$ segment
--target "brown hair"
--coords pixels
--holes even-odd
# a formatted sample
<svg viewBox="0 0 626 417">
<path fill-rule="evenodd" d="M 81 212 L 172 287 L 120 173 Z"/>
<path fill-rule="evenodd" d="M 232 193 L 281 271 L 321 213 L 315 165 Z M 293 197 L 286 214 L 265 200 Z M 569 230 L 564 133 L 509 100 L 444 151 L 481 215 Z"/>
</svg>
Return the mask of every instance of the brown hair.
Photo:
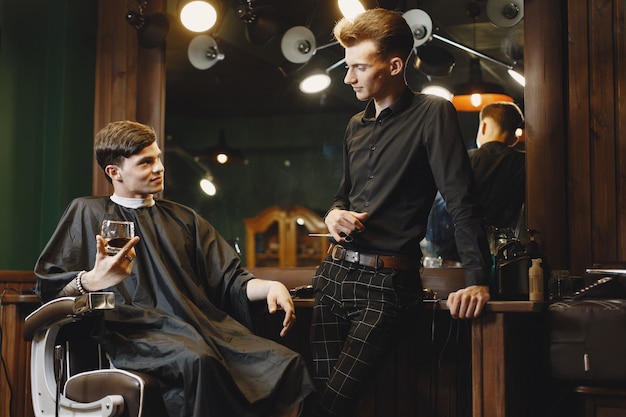
<svg viewBox="0 0 626 417">
<path fill-rule="evenodd" d="M 414 44 L 414 40 L 412 32 L 407 22 L 399 12 L 380 8 L 375 8 L 366 11 L 355 17 L 353 21 L 343 18 L 336 24 L 333 30 L 334 36 L 344 48 L 349 47 L 366 40 L 370 40 L 374 42 L 378 45 L 378 54 L 383 58 L 388 58 L 393 55 L 401 56 L 404 61 L 408 58 L 412 50 Z"/>
<path fill-rule="evenodd" d="M 482 120 L 487 117 L 492 118 L 500 127 L 501 131 L 506 133 L 509 138 L 514 137 L 517 129 L 524 127 L 524 117 L 521 110 L 515 103 L 509 102 L 494 102 L 496 103 L 491 103 L 483 107 L 479 115 L 479 120 Z"/>
<path fill-rule="evenodd" d="M 153 128 L 140 123 L 126 120 L 127 121 L 115 121 L 108 124 L 96 134 L 94 147 L 96 159 L 101 169 L 104 171 L 107 165 L 121 165 L 123 158 L 127 158 L 138 153 L 143 149 L 156 141 L 156 134 Z M 108 181 L 112 182 L 110 177 L 105 174 Z"/>
</svg>

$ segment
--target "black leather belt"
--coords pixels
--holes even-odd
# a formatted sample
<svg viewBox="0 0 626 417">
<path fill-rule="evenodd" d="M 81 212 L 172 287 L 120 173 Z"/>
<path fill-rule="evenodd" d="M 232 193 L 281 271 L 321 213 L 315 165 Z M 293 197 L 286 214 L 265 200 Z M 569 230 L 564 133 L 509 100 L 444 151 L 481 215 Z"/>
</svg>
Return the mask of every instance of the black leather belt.
<svg viewBox="0 0 626 417">
<path fill-rule="evenodd" d="M 343 246 L 335 244 L 330 244 L 328 251 L 328 253 L 334 261 L 345 261 L 373 268 L 386 268 L 402 270 L 419 269 L 419 261 L 406 258 L 391 256 L 368 254 L 362 253 L 344 248 Z"/>
</svg>

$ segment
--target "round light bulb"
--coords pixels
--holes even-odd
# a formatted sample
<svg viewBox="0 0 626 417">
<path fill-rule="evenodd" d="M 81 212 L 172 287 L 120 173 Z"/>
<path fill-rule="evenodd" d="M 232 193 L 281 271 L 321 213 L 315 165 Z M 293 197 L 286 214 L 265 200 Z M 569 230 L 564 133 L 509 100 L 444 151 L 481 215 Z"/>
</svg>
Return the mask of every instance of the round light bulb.
<svg viewBox="0 0 626 417">
<path fill-rule="evenodd" d="M 331 84 L 331 80 L 328 74 L 322 73 L 324 74 L 316 74 L 309 76 L 303 80 L 301 82 L 299 86 L 300 90 L 305 93 L 310 94 L 316 93 L 325 90 Z"/>
<path fill-rule="evenodd" d="M 425 87 L 424 87 L 421 92 L 425 94 L 433 95 L 441 97 L 449 101 L 451 101 L 453 96 L 451 92 L 447 89 L 441 86 L 434 85 L 430 85 Z"/>
<path fill-rule="evenodd" d="M 204 1 L 192 1 L 183 6 L 180 13 L 180 18 L 183 25 L 189 30 L 195 32 L 203 32 L 209 30 L 217 22 L 217 13 L 214 7 L 210 4 Z"/>
<path fill-rule="evenodd" d="M 359 14 L 365 11 L 364 7 L 359 0 L 338 0 L 338 6 L 342 14 L 346 19 L 351 21 Z"/>
<path fill-rule="evenodd" d="M 216 157 L 217 162 L 221 164 L 225 164 L 228 160 L 228 155 L 223 153 L 218 153 Z"/>
<path fill-rule="evenodd" d="M 522 86 L 525 87 L 525 78 L 523 75 L 516 71 L 512 69 L 509 69 L 508 72 L 509 75 L 517 82 Z"/>
<path fill-rule="evenodd" d="M 470 100 L 471 104 L 475 107 L 479 107 L 481 105 L 482 101 L 481 95 L 477 93 L 473 93 L 475 94 L 472 94 Z"/>
<path fill-rule="evenodd" d="M 207 178 L 203 178 L 200 182 L 200 186 L 204 193 L 210 196 L 215 196 L 216 192 L 217 191 L 215 186 L 211 180 Z"/>
</svg>

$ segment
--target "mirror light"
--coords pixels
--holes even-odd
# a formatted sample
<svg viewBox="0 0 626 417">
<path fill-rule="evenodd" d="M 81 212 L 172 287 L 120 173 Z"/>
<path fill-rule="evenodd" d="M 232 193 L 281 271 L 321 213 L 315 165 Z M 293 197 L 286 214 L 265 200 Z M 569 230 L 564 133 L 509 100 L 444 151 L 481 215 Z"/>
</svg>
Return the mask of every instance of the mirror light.
<svg viewBox="0 0 626 417">
<path fill-rule="evenodd" d="M 212 5 L 205 1 L 191 1 L 183 6 L 180 12 L 180 18 L 183 25 L 189 30 L 195 32 L 203 32 L 208 30 L 213 27 L 217 20 L 217 11 Z"/>
</svg>

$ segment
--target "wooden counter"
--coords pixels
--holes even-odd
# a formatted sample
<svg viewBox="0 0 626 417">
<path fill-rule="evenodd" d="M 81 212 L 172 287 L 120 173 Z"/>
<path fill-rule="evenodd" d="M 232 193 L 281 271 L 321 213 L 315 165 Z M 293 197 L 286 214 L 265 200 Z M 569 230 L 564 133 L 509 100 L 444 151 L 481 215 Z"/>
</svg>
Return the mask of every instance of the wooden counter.
<svg viewBox="0 0 626 417">
<path fill-rule="evenodd" d="M 545 378 L 546 356 L 542 350 L 546 345 L 544 322 L 542 316 L 548 303 L 525 301 L 491 301 L 487 303 L 480 318 L 472 320 L 454 320 L 449 315 L 445 300 L 423 302 L 425 314 L 420 314 L 412 328 L 407 329 L 408 337 L 393 353 L 360 405 L 357 417 L 365 417 L 418 415 L 428 408 L 433 415 L 470 415 L 477 417 L 522 417 L 538 415 L 542 404 L 536 392 Z M 451 292 L 464 287 L 464 272 L 462 268 L 429 268 L 421 270 L 422 286 L 437 292 L 438 298 L 445 298 Z M 282 342 L 302 353 L 309 361 L 308 331 L 313 300 L 308 298 L 294 298 L 298 318 L 297 329 Z M 258 268 L 253 271 L 258 277 L 281 280 L 288 288 L 309 283 L 314 273 L 314 269 L 295 268 L 291 269 Z M 431 334 L 436 327 L 440 333 L 455 330 L 458 334 L 467 328 L 467 340 L 439 341 Z M 451 348 L 449 343 L 456 343 L 458 357 L 446 357 L 445 350 Z M 428 396 L 429 389 L 441 392 L 433 399 Z M 465 366 L 472 371 L 463 382 Z M 271 338 L 274 331 L 263 334 Z M 465 405 L 463 395 L 470 397 Z M 440 361 L 434 367 L 432 361 Z"/>
<path fill-rule="evenodd" d="M 541 360 L 542 354 L 542 322 L 539 315 L 546 310 L 547 303 L 526 301 L 495 301 L 486 303 L 482 316 L 471 321 L 471 347 L 472 417 L 530 416 L 540 405 L 529 402 L 534 387 L 529 384 L 529 378 L 542 378 L 541 374 L 544 370 Z M 448 309 L 444 300 L 434 302 L 424 301 L 424 307 L 447 314 Z M 293 299 L 297 308 L 312 308 L 314 299 Z M 528 346 L 534 342 L 535 346 Z"/>
<path fill-rule="evenodd" d="M 0 327 L 2 331 L 2 357 L 6 366 L 7 373 L 0 372 L 0 416 L 10 416 L 31 417 L 33 415 L 30 385 L 30 342 L 26 342 L 23 337 L 24 320 L 27 315 L 40 305 L 39 298 L 31 292 L 35 284 L 35 277 L 32 271 L 0 271 Z"/>
</svg>

